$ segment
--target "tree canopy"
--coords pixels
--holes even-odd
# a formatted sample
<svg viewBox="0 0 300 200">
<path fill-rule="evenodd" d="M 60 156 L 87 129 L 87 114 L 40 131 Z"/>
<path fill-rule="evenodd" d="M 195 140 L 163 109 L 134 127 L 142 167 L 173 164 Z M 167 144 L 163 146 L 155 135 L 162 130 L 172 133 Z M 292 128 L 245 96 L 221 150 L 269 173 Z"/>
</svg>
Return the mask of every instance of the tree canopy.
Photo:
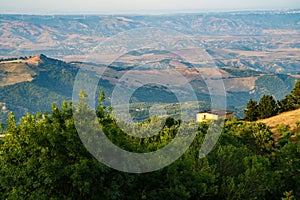
<svg viewBox="0 0 300 200">
<path fill-rule="evenodd" d="M 279 109 L 277 104 L 273 96 L 269 95 L 265 94 L 267 95 L 263 95 L 259 102 L 258 106 L 259 118 L 262 119 L 263 119 L 274 116 L 277 114 L 278 114 Z"/>
<path fill-rule="evenodd" d="M 300 107 L 300 80 L 298 80 L 295 85 L 292 91 L 291 90 L 292 95 L 296 98 L 297 106 Z"/>
<path fill-rule="evenodd" d="M 94 158 L 83 145 L 75 127 L 72 103 L 63 103 L 61 109 L 53 104 L 51 113 L 26 114 L 18 123 L 11 112 L 8 117 L 7 126 L 2 130 L 6 135 L 0 143 L 0 199 L 279 199 L 290 196 L 300 199 L 300 174 L 299 170 L 300 144 L 289 139 L 280 145 L 276 145 L 269 127 L 260 123 L 239 121 L 235 119 L 226 121 L 220 138 L 212 151 L 204 158 L 199 158 L 199 151 L 209 126 L 206 122 L 199 124 L 196 136 L 192 144 L 180 158 L 170 165 L 157 171 L 141 174 L 134 174 L 117 171 L 106 166 Z M 181 122 L 174 119 L 169 118 L 158 134 L 148 138 L 138 138 L 128 135 L 119 128 L 110 110 L 101 104 L 105 97 L 101 93 L 100 103 L 96 111 L 98 121 L 108 138 L 116 145 L 126 150 L 136 152 L 148 152 L 157 150 L 170 143 L 176 134 Z M 132 131 L 147 131 L 154 123 L 160 123 L 161 118 L 153 117 L 131 128 Z M 78 109 L 84 110 L 88 113 L 93 112 L 87 105 L 85 93 L 82 93 Z"/>
<path fill-rule="evenodd" d="M 259 117 L 258 106 L 257 102 L 252 99 L 250 99 L 245 110 L 244 111 L 244 118 L 249 121 L 256 121 L 258 118 Z"/>
</svg>

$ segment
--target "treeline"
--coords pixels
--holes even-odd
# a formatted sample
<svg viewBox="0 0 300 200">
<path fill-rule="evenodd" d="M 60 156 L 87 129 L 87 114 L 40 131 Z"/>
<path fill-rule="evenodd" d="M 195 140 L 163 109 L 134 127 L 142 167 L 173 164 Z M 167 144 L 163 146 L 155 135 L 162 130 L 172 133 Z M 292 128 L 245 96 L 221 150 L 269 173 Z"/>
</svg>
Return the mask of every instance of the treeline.
<svg viewBox="0 0 300 200">
<path fill-rule="evenodd" d="M 21 60 L 26 60 L 30 58 L 32 58 L 32 56 L 27 56 L 29 57 L 26 56 L 17 58 L 16 57 L 14 58 L 0 58 L 0 62 L 5 61 Z"/>
<path fill-rule="evenodd" d="M 294 110 L 298 108 L 300 108 L 300 81 L 297 81 L 295 85 L 290 94 L 288 94 L 282 99 L 276 102 L 276 101 L 273 96 L 267 94 L 263 95 L 259 102 L 256 101 L 252 99 L 250 99 L 244 111 L 244 116 L 245 120 L 251 121 L 255 121 L 259 119 L 263 119 L 268 118 L 274 116 L 283 112 Z"/>
<path fill-rule="evenodd" d="M 244 122 L 234 119 L 226 121 L 220 138 L 212 151 L 205 158 L 199 158 L 199 151 L 210 125 L 216 129 L 219 123 L 215 122 L 197 124 L 196 136 L 191 145 L 181 157 L 169 166 L 154 172 L 139 174 L 134 174 L 117 171 L 102 164 L 91 155 L 83 145 L 75 128 L 74 117 L 93 116 L 94 111 L 87 106 L 86 94 L 81 93 L 81 102 L 75 105 L 71 103 L 63 103 L 61 109 L 52 104 L 52 111 L 48 113 L 27 114 L 17 123 L 13 114 L 9 115 L 6 128 L 2 128 L 2 132 L 6 135 L 0 143 L 0 199 L 273 199 L 300 199 L 300 143 L 292 142 L 288 134 L 284 134 L 275 145 L 272 131 L 265 124 Z M 168 118 L 158 134 L 147 138 L 138 138 L 127 134 L 120 129 L 110 109 L 102 105 L 105 99 L 103 93 L 99 97 L 100 102 L 96 110 L 97 122 L 111 142 L 125 150 L 133 152 L 148 152 L 158 150 L 170 143 L 178 132 L 180 127 L 188 128 L 191 124 L 196 123 L 191 121 L 187 127 L 183 122 Z M 162 123 L 163 119 L 153 117 L 142 123 L 137 124 L 133 130 L 148 132 L 154 125 Z M 86 142 L 94 142 L 94 134 L 86 139 Z M 94 126 L 93 120 L 88 120 L 87 126 Z M 134 161 L 131 165 L 139 165 Z M 88 128 L 82 130 L 88 132 Z M 287 132 L 291 130 L 281 130 Z"/>
</svg>

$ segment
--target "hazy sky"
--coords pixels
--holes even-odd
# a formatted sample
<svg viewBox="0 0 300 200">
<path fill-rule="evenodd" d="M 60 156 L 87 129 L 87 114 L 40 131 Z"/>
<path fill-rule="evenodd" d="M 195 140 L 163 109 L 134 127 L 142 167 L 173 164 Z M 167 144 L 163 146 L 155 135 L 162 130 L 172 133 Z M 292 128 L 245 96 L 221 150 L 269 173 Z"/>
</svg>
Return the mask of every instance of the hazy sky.
<svg viewBox="0 0 300 200">
<path fill-rule="evenodd" d="M 253 10 L 285 9 L 293 9 L 300 8 L 300 0 L 0 0 L 0 13 L 19 13 L 42 14 L 68 14 L 75 13 L 79 14 L 90 13 L 100 14 L 113 13 L 142 13 L 149 14 L 158 12 L 162 12 L 166 13 L 170 12 L 187 11 L 207 11 L 230 10 Z"/>
</svg>

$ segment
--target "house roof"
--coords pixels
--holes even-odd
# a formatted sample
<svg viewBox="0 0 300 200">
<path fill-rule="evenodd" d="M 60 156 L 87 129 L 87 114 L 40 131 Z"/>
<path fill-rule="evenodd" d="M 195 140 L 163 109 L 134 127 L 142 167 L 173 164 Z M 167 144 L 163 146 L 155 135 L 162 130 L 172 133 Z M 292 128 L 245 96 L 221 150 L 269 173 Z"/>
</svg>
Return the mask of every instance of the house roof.
<svg viewBox="0 0 300 200">
<path fill-rule="evenodd" d="M 199 113 L 203 113 L 214 114 L 220 116 L 228 114 L 232 114 L 233 112 L 234 111 L 224 110 L 210 110 L 206 111 L 198 112 Z"/>
</svg>

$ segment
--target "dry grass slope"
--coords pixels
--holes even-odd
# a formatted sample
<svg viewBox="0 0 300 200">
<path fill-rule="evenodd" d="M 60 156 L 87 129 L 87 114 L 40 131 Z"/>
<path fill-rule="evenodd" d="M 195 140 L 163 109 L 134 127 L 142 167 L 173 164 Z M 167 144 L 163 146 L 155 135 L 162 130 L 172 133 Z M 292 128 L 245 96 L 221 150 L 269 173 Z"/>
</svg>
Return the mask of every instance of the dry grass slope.
<svg viewBox="0 0 300 200">
<path fill-rule="evenodd" d="M 15 84 L 18 83 L 27 81 L 31 81 L 33 80 L 33 76 L 37 74 L 24 63 L 18 62 L 11 62 L 9 63 L 0 63 L 0 87 L 2 86 Z"/>
<path fill-rule="evenodd" d="M 300 122 L 300 109 L 297 109 L 297 110 L 286 112 L 283 113 L 273 117 L 261 120 L 258 121 L 261 122 L 265 123 L 269 126 L 270 126 L 272 130 L 276 130 L 276 125 L 280 125 L 282 124 L 289 125 L 293 131 L 294 130 L 298 132 L 298 133 L 300 132 L 300 128 L 297 129 L 296 124 L 296 122 Z"/>
<path fill-rule="evenodd" d="M 8 61 L 4 61 L 0 62 L 0 87 L 8 85 L 11 85 L 22 82 L 31 81 L 35 78 L 33 78 L 36 74 L 36 72 L 32 69 L 40 70 L 38 67 L 41 62 L 42 62 L 41 55 L 39 54 L 24 60 L 22 59 Z"/>
</svg>

